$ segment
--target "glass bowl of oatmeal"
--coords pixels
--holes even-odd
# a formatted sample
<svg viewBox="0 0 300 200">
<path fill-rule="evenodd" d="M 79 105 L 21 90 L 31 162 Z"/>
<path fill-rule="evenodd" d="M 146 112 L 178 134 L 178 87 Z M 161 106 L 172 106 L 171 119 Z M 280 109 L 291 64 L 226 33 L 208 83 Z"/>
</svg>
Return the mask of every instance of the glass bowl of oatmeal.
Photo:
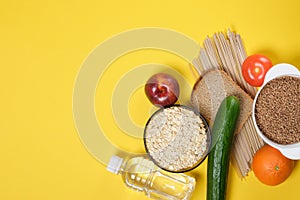
<svg viewBox="0 0 300 200">
<path fill-rule="evenodd" d="M 199 166 L 206 157 L 209 152 L 211 143 L 211 133 L 207 122 L 202 115 L 191 107 L 180 105 L 174 105 L 161 108 L 152 115 L 145 126 L 144 133 L 144 144 L 146 151 L 153 162 L 161 168 L 167 171 L 174 172 L 187 172 Z"/>
<path fill-rule="evenodd" d="M 298 69 L 289 64 L 279 64 L 274 66 L 268 71 L 263 85 L 257 93 L 254 99 L 252 117 L 256 130 L 259 135 L 266 143 L 280 151 L 285 156 L 291 159 L 298 160 L 300 159 L 300 73 Z"/>
</svg>

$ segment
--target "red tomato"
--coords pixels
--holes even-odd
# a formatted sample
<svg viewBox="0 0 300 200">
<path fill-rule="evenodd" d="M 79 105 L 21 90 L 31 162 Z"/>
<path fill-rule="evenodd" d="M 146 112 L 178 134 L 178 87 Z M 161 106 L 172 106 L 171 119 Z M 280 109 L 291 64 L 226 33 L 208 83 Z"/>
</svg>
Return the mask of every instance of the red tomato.
<svg viewBox="0 0 300 200">
<path fill-rule="evenodd" d="M 265 76 L 268 70 L 272 67 L 272 63 L 270 59 L 265 56 L 257 54 L 255 54 L 246 58 L 242 65 L 242 74 L 247 83 L 248 83 L 253 86 L 258 87 L 262 85 L 264 81 Z"/>
</svg>

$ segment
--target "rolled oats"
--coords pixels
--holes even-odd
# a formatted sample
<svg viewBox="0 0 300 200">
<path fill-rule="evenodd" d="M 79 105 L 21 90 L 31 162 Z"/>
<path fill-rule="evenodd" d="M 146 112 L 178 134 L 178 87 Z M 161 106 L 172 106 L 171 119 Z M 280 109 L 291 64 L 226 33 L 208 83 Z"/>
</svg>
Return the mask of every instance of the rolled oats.
<svg viewBox="0 0 300 200">
<path fill-rule="evenodd" d="M 183 106 L 170 106 L 172 107 L 165 108 L 154 114 L 148 122 L 145 131 L 145 145 L 150 157 L 154 160 L 154 162 L 162 168 L 171 171 L 183 171 L 192 168 L 200 162 L 206 156 L 209 146 L 210 139 L 208 135 L 208 129 L 207 125 L 199 115 L 199 114 L 187 107 Z"/>
</svg>

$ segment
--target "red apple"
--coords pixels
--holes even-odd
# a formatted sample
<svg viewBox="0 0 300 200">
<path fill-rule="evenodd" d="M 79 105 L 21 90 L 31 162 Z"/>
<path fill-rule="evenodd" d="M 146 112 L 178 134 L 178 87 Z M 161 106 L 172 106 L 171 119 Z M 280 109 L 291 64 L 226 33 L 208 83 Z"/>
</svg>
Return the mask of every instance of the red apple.
<svg viewBox="0 0 300 200">
<path fill-rule="evenodd" d="M 179 85 L 176 79 L 170 75 L 168 74 L 163 73 L 159 73 L 150 77 L 145 86 L 145 91 L 146 95 L 152 104 L 153 104 L 159 107 L 162 106 L 166 106 L 174 104 L 177 100 L 179 96 Z"/>
</svg>

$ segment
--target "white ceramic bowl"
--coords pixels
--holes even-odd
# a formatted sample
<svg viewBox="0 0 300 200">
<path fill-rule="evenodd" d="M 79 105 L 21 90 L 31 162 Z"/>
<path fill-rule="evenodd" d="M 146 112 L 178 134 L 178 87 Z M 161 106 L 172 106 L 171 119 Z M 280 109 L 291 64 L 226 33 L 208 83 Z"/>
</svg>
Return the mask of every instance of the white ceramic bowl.
<svg viewBox="0 0 300 200">
<path fill-rule="evenodd" d="M 300 142 L 297 143 L 284 145 L 276 143 L 267 138 L 260 130 L 257 125 L 255 115 L 255 110 L 256 102 L 261 90 L 262 90 L 267 83 L 273 79 L 277 78 L 281 76 L 287 76 L 300 77 L 300 73 L 298 69 L 292 65 L 284 63 L 280 64 L 278 64 L 273 66 L 267 73 L 263 84 L 260 89 L 257 93 L 254 99 L 252 111 L 252 120 L 253 118 L 255 128 L 260 137 L 262 138 L 264 142 L 277 149 L 285 156 L 288 158 L 295 160 L 300 160 Z"/>
</svg>

